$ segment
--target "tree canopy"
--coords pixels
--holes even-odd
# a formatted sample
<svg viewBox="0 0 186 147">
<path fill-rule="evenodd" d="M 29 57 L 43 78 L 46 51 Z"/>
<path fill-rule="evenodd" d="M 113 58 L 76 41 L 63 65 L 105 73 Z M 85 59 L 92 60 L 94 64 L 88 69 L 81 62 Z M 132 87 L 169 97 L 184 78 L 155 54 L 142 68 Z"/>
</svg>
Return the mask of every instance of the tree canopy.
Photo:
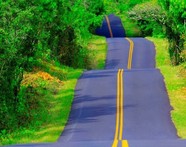
<svg viewBox="0 0 186 147">
<path fill-rule="evenodd" d="M 0 0 L 0 53 L 0 127 L 0 131 L 4 129 L 10 129 L 13 124 L 18 126 L 22 124 L 20 118 L 24 117 L 26 118 L 30 116 L 27 106 L 28 100 L 22 95 L 20 82 L 21 83 L 23 76 L 23 72 L 26 70 L 31 70 L 34 65 L 36 65 L 39 60 L 55 60 L 65 65 L 71 66 L 75 68 L 88 68 L 89 57 L 88 52 L 85 47 L 84 40 L 90 37 L 92 28 L 101 22 L 101 15 L 104 11 L 103 6 L 103 1 L 97 0 L 54 0 L 35 0 L 31 1 L 23 0 L 18 0 L 14 1 L 10 0 Z"/>
<path fill-rule="evenodd" d="M 169 52 L 171 60 L 173 65 L 177 65 L 184 61 L 184 60 L 181 55 L 183 50 L 184 50 L 184 46 L 186 31 L 185 27 L 186 15 L 185 11 L 186 9 L 186 2 L 181 0 L 162 0 L 157 3 L 149 2 L 145 3 L 136 5 L 129 13 L 129 16 L 133 19 L 137 21 L 144 31 L 149 29 L 150 30 L 156 29 L 161 26 L 160 32 L 161 31 L 165 30 L 164 32 L 169 41 Z M 149 35 L 149 32 L 147 32 L 147 35 Z"/>
</svg>

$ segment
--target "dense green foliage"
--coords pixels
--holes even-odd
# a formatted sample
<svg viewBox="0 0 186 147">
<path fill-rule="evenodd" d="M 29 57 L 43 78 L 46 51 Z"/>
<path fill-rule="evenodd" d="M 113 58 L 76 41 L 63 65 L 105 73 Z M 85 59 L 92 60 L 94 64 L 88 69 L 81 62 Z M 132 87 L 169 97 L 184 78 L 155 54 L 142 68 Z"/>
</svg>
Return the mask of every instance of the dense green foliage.
<svg viewBox="0 0 186 147">
<path fill-rule="evenodd" d="M 12 126 L 17 127 L 27 123 L 21 119 L 24 118 L 30 121 L 31 115 L 29 111 L 30 107 L 29 101 L 29 97 L 24 95 L 29 89 L 22 88 L 20 85 L 23 77 L 23 72 L 26 70 L 30 70 L 33 66 L 37 65 L 40 60 L 54 60 L 66 65 L 76 68 L 89 68 L 89 54 L 85 47 L 83 40 L 90 37 L 90 30 L 100 22 L 100 17 L 99 16 L 103 10 L 103 3 L 99 0 L 80 0 L 76 1 L 58 0 L 35 0 L 31 1 L 23 0 L 18 0 L 14 1 L 10 0 L 0 0 L 0 78 L 0 131 L 6 129 L 11 131 Z"/>
<path fill-rule="evenodd" d="M 118 0 L 118 6 L 121 12 L 130 10 L 132 8 L 136 5 L 139 4 L 149 1 L 150 0 Z"/>
<path fill-rule="evenodd" d="M 181 54 L 184 49 L 184 43 L 186 39 L 186 30 L 185 26 L 186 16 L 186 1 L 178 0 L 162 0 L 158 2 L 161 4 L 161 5 L 166 15 L 165 27 L 166 31 L 166 35 L 169 41 L 169 51 L 171 60 L 174 65 L 178 65 L 179 63 L 183 61 Z"/>
<path fill-rule="evenodd" d="M 153 2 L 144 2 L 146 3 L 139 4 L 134 7 L 133 8 L 132 10 L 128 12 L 128 13 L 130 17 L 131 18 L 136 21 L 142 32 L 142 36 L 155 36 L 162 37 L 165 35 L 162 32 L 163 30 L 161 26 L 165 21 L 165 14 L 161 13 L 161 7 L 157 4 Z"/>
<path fill-rule="evenodd" d="M 106 12 L 106 13 L 110 14 L 111 13 L 118 14 L 122 14 L 134 7 L 136 5 L 150 0 L 104 0 L 104 5 Z"/>
<path fill-rule="evenodd" d="M 149 2 L 141 4 L 136 5 L 129 13 L 129 16 L 133 19 L 137 21 L 141 28 L 145 36 L 148 35 L 154 35 L 152 34 L 159 35 L 164 36 L 164 35 L 168 38 L 169 42 L 169 52 L 171 60 L 173 65 L 177 65 L 185 60 L 182 57 L 182 51 L 184 50 L 185 34 L 186 33 L 185 26 L 186 12 L 185 14 L 186 5 L 185 1 L 179 0 L 162 0 L 158 2 L 160 3 Z M 164 34 L 160 33 L 164 31 Z"/>
</svg>

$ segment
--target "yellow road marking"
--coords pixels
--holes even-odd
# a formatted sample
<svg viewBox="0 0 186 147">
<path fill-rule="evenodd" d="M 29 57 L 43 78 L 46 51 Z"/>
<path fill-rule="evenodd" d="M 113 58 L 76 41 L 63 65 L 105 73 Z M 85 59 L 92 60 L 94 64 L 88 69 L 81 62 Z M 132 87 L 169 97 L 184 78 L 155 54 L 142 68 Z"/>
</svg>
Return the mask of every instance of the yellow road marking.
<svg viewBox="0 0 186 147">
<path fill-rule="evenodd" d="M 121 69 L 119 69 L 117 75 L 117 89 L 116 104 L 116 127 L 114 141 L 112 145 L 112 147 L 117 147 L 118 145 L 118 139 L 119 125 L 119 120 L 120 114 L 119 116 L 120 110 L 119 104 L 120 102 L 120 88 L 121 84 L 120 86 L 121 79 L 120 81 L 121 75 L 120 77 L 121 73 Z"/>
<path fill-rule="evenodd" d="M 120 75 L 121 71 L 119 68 L 117 75 L 117 90 L 116 105 L 116 127 L 114 141 L 112 147 L 117 147 L 118 143 L 118 139 L 119 125 L 119 115 L 120 109 L 119 108 L 120 94 Z"/>
<path fill-rule="evenodd" d="M 110 36 L 112 39 L 113 35 L 110 23 L 108 16 L 105 16 L 109 30 Z"/>
<path fill-rule="evenodd" d="M 128 64 L 127 68 L 130 69 L 131 69 L 132 65 L 132 60 L 133 52 L 134 44 L 132 40 L 128 38 L 125 39 L 128 40 L 130 44 L 129 52 L 128 59 Z"/>
<path fill-rule="evenodd" d="M 128 142 L 127 140 L 122 140 L 122 147 L 129 147 Z"/>
<path fill-rule="evenodd" d="M 117 147 L 118 145 L 119 140 L 114 140 L 114 143 L 113 141 L 112 147 Z"/>
<path fill-rule="evenodd" d="M 123 69 L 119 69 L 117 75 L 117 89 L 116 106 L 116 127 L 114 140 L 112 146 L 113 147 L 117 147 L 120 140 L 122 143 L 122 147 L 128 147 L 128 143 L 127 140 L 122 140 L 123 138 L 123 128 L 124 116 L 123 118 L 124 114 L 123 103 L 124 103 L 123 96 L 124 98 L 123 93 L 123 75 L 124 71 Z"/>
<path fill-rule="evenodd" d="M 121 84 L 120 89 L 120 129 L 119 140 L 122 140 L 123 130 L 123 69 L 121 70 L 120 79 L 120 86 Z"/>
</svg>

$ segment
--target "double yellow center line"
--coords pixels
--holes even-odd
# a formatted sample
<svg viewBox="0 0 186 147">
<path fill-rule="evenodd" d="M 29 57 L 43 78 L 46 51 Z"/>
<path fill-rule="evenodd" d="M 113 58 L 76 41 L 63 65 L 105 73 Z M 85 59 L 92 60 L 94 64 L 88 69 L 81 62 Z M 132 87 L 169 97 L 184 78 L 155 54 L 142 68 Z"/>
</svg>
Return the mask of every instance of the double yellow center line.
<svg viewBox="0 0 186 147">
<path fill-rule="evenodd" d="M 119 142 L 121 142 L 122 147 L 129 147 L 128 142 L 127 140 L 123 140 L 123 134 L 124 116 L 124 107 L 123 109 L 124 103 L 124 92 L 123 77 L 124 71 L 123 69 L 119 69 L 117 75 L 117 89 L 116 106 L 116 124 L 114 140 L 112 146 L 113 147 L 118 147 Z M 133 53 L 134 44 L 132 40 L 128 38 L 125 39 L 130 43 L 128 58 L 128 62 L 127 69 L 129 69 L 129 71 L 132 67 L 132 63 Z M 111 39 L 112 37 L 113 39 L 113 34 L 110 23 L 108 16 L 105 16 L 109 31 Z"/>
<path fill-rule="evenodd" d="M 128 40 L 128 41 L 130 45 L 128 58 L 128 62 L 127 69 L 131 69 L 132 65 L 132 61 L 133 53 L 134 44 L 132 40 L 128 38 L 125 39 Z M 112 37 L 113 39 L 113 33 L 111 28 L 110 21 L 108 17 L 109 16 L 105 16 L 109 31 L 111 39 Z"/>
<path fill-rule="evenodd" d="M 117 89 L 116 106 L 116 125 L 114 141 L 113 142 L 112 147 L 117 147 L 120 140 L 122 144 L 122 147 L 128 147 L 128 143 L 127 140 L 123 140 L 123 132 L 124 116 L 124 110 L 123 108 L 124 98 L 123 94 L 124 96 L 123 89 L 124 89 L 123 82 L 123 77 L 124 71 L 123 69 L 119 69 L 117 75 Z"/>
<path fill-rule="evenodd" d="M 124 71 L 123 69 L 119 69 L 117 75 L 117 89 L 116 106 L 117 110 L 116 111 L 116 127 L 114 140 L 112 146 L 113 147 L 117 147 L 119 142 L 120 141 L 121 141 L 122 147 L 129 147 L 128 142 L 127 140 L 123 140 L 123 132 L 124 116 L 124 107 L 123 109 L 124 103 L 124 92 L 123 79 Z M 133 52 L 134 44 L 132 40 L 128 38 L 125 39 L 128 40 L 130 45 L 128 59 L 128 64 L 127 69 L 131 70 L 132 64 Z"/>
</svg>

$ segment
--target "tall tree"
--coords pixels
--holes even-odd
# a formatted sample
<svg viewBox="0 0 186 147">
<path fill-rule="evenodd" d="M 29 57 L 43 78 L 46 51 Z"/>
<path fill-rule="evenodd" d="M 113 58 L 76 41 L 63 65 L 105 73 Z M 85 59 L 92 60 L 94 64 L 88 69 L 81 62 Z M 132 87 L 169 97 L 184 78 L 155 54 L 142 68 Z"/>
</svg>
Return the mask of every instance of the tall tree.
<svg viewBox="0 0 186 147">
<path fill-rule="evenodd" d="M 186 1 L 180 0 L 159 0 L 159 2 L 164 10 L 166 15 L 165 27 L 166 29 L 166 34 L 169 41 L 169 51 L 171 60 L 174 65 L 178 65 L 181 61 L 182 63 L 181 53 L 184 49 L 184 44 L 186 37 L 186 30 L 185 26 L 186 20 Z"/>
<path fill-rule="evenodd" d="M 35 0 L 31 1 L 25 0 L 0 0 L 0 52 L 0 127 L 0 131 L 4 129 L 11 130 L 12 126 L 19 125 L 26 122 L 18 118 L 26 118 L 30 117 L 28 101 L 20 90 L 21 88 L 21 83 L 23 76 L 23 71 L 31 68 L 38 59 L 46 59 L 44 60 L 53 59 L 58 60 L 63 64 L 77 68 L 87 68 L 88 53 L 83 44 L 83 40 L 90 36 L 89 28 L 98 23 L 101 17 L 97 17 L 102 13 L 103 6 L 102 1 L 98 0 L 94 1 L 82 0 L 74 1 L 76 0 Z"/>
<path fill-rule="evenodd" d="M 163 31 L 164 30 L 165 30 L 165 34 L 169 41 L 169 54 L 173 65 L 177 65 L 183 61 L 181 54 L 184 49 L 184 45 L 186 32 L 185 28 L 186 16 L 186 11 L 185 13 L 186 7 L 186 2 L 181 0 L 162 0 L 158 2 L 160 3 L 162 7 L 156 3 L 148 2 L 141 4 L 137 5 L 129 12 L 129 16 L 133 19 L 137 21 L 143 28 L 152 28 L 157 26 L 161 26 Z"/>
</svg>

